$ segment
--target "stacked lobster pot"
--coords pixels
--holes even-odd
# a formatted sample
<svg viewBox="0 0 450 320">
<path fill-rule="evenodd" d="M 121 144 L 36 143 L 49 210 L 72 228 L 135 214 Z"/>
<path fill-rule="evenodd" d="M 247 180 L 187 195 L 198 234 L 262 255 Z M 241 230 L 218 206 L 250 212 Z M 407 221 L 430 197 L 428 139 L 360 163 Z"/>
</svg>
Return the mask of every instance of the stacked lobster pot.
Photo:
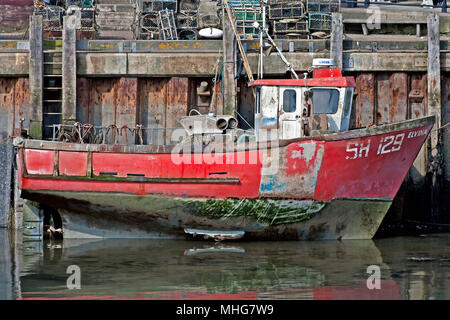
<svg viewBox="0 0 450 320">
<path fill-rule="evenodd" d="M 305 0 L 269 0 L 268 7 L 268 15 L 271 26 L 272 24 L 274 38 L 279 39 L 298 39 L 307 38 L 309 30 L 308 27 L 308 20 L 306 15 Z"/>
<path fill-rule="evenodd" d="M 331 32 L 332 18 L 331 14 L 334 12 L 339 12 L 340 8 L 340 0 L 308 0 L 307 6 L 310 32 L 313 34 L 323 33 L 327 33 L 327 34 Z"/>
<path fill-rule="evenodd" d="M 95 5 L 94 0 L 66 0 L 67 11 L 74 11 L 79 17 L 80 24 L 79 29 L 83 30 L 87 30 L 91 31 L 95 29 Z"/>
<path fill-rule="evenodd" d="M 179 11 L 176 16 L 176 24 L 178 32 L 178 40 L 198 40 L 198 30 L 199 26 L 198 11 L 200 3 L 200 0 L 179 0 Z"/>
<path fill-rule="evenodd" d="M 46 5 L 34 11 L 34 15 L 41 15 L 43 18 L 43 30 L 48 32 L 55 31 L 61 31 L 63 26 L 63 22 L 64 10 L 62 7 L 51 5 Z"/>
<path fill-rule="evenodd" d="M 177 12 L 178 6 L 177 0 L 143 0 L 141 9 L 140 7 L 139 30 L 139 39 L 146 40 L 157 40 L 161 38 L 160 31 L 161 31 L 158 22 L 160 19 L 160 12 L 164 11 L 163 14 L 164 16 L 166 9 L 169 13 L 173 14 Z"/>
<path fill-rule="evenodd" d="M 259 28 L 255 26 L 255 21 L 261 26 L 266 26 L 266 6 L 265 1 L 228 1 L 229 6 L 231 9 L 236 20 L 236 28 L 239 35 L 242 40 L 248 40 L 259 39 L 260 33 Z"/>
</svg>

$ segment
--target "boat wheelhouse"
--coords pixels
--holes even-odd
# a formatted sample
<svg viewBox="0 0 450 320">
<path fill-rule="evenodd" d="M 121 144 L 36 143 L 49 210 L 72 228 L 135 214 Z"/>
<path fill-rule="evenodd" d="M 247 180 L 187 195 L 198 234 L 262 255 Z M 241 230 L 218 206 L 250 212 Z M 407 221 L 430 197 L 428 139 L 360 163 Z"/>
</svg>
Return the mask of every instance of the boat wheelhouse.
<svg viewBox="0 0 450 320">
<path fill-rule="evenodd" d="M 342 77 L 342 69 L 330 68 L 324 68 L 321 62 L 325 61 L 327 65 L 332 66 L 332 61 L 322 59 L 313 64 L 318 67 L 314 69 L 312 78 L 284 80 L 257 80 L 248 84 L 255 88 L 256 102 L 255 111 L 255 129 L 257 134 L 261 129 L 268 130 L 278 129 L 280 133 L 280 139 L 284 140 L 324 133 L 343 132 L 349 130 L 349 126 L 352 107 L 353 96 L 356 85 L 354 77 Z"/>
</svg>

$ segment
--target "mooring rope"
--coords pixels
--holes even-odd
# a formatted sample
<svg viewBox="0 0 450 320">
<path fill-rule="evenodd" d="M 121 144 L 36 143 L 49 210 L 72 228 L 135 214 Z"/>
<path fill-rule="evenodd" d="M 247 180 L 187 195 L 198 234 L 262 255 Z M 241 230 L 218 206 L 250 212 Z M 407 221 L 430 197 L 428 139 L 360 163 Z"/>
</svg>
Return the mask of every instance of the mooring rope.
<svg viewBox="0 0 450 320">
<path fill-rule="evenodd" d="M 435 132 L 443 129 L 450 125 L 450 122 L 436 129 L 432 130 L 432 132 Z"/>
<path fill-rule="evenodd" d="M 413 220 L 405 220 L 406 222 L 418 224 L 427 225 L 439 226 L 446 227 L 450 227 L 450 224 L 436 223 L 429 222 L 425 222 Z"/>
<path fill-rule="evenodd" d="M 7 138 L 0 140 L 0 143 L 7 142 L 5 141 L 11 140 L 17 137 L 18 136 L 8 136 Z"/>
</svg>

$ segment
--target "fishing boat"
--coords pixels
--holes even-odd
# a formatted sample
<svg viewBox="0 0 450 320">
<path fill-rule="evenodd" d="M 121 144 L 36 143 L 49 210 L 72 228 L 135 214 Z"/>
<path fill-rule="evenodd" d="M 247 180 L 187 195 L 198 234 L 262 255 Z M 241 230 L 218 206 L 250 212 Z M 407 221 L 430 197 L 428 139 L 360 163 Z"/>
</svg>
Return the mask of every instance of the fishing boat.
<svg viewBox="0 0 450 320">
<path fill-rule="evenodd" d="M 275 80 L 263 79 L 251 81 L 255 96 L 254 130 L 241 130 L 235 116 L 200 114 L 183 117 L 180 121 L 184 135 L 174 144 L 110 144 L 99 141 L 85 141 L 80 133 L 77 141 L 50 141 L 16 138 L 14 144 L 18 151 L 17 164 L 22 197 L 56 208 L 62 218 L 64 238 L 104 237 L 117 238 L 181 238 L 197 236 L 219 240 L 237 239 L 262 240 L 370 239 L 374 236 L 415 159 L 434 125 L 434 116 L 372 127 L 349 130 L 355 83 L 354 77 L 346 77 L 327 60 L 317 62 L 311 78 Z"/>
</svg>

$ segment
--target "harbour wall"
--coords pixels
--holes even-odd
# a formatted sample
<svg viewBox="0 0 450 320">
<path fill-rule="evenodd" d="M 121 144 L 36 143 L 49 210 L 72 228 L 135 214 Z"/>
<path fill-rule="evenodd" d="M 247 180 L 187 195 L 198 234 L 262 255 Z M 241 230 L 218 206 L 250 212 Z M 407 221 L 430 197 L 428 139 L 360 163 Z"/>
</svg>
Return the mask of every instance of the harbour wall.
<svg viewBox="0 0 450 320">
<path fill-rule="evenodd" d="M 217 60 L 225 54 L 233 58 L 236 49 L 230 29 L 225 27 L 225 40 L 160 41 L 116 40 L 80 40 L 77 32 L 66 19 L 61 40 L 46 40 L 38 17 L 30 20 L 28 40 L 0 40 L 0 120 L 1 140 L 25 131 L 33 138 L 42 138 L 45 134 L 45 110 L 47 101 L 58 101 L 61 106 L 59 122 L 69 124 L 77 121 L 101 126 L 134 127 L 139 124 L 149 127 L 174 128 L 180 118 L 194 108 L 206 113 L 210 104 L 197 92 L 203 81 L 207 83 L 212 97 L 212 79 L 216 74 Z M 346 75 L 355 76 L 357 85 L 352 118 L 352 128 L 388 123 L 434 114 L 437 118 L 435 130 L 410 171 L 388 216 L 391 221 L 418 220 L 439 223 L 449 223 L 450 149 L 449 129 L 438 129 L 450 122 L 450 53 L 448 36 L 450 23 L 450 15 L 433 13 L 412 13 L 386 12 L 380 17 L 382 26 L 399 22 L 399 17 L 415 27 L 416 35 L 366 35 L 362 37 L 346 37 L 344 30 L 367 21 L 369 13 L 365 10 L 349 10 L 333 16 L 333 29 L 330 39 L 300 40 L 277 40 L 277 44 L 298 73 L 308 72 L 314 58 L 334 58 Z M 222 94 L 214 110 L 218 113 L 227 113 L 235 108 L 252 125 L 253 97 L 245 82 L 245 71 L 235 82 L 236 68 L 224 69 Z M 286 76 L 286 68 L 278 56 L 274 53 L 264 59 L 264 77 L 282 78 Z M 2 147 L 9 151 L 1 152 L 2 169 L 0 179 L 6 185 L 11 180 L 12 156 L 11 148 L 2 143 Z M 257 71 L 259 41 L 244 41 L 251 69 Z M 9 217 L 10 192 L 7 187 L 2 187 L 0 220 L 3 226 Z M 54 88 L 60 88 L 61 96 L 48 98 L 48 79 L 60 79 Z"/>
</svg>

